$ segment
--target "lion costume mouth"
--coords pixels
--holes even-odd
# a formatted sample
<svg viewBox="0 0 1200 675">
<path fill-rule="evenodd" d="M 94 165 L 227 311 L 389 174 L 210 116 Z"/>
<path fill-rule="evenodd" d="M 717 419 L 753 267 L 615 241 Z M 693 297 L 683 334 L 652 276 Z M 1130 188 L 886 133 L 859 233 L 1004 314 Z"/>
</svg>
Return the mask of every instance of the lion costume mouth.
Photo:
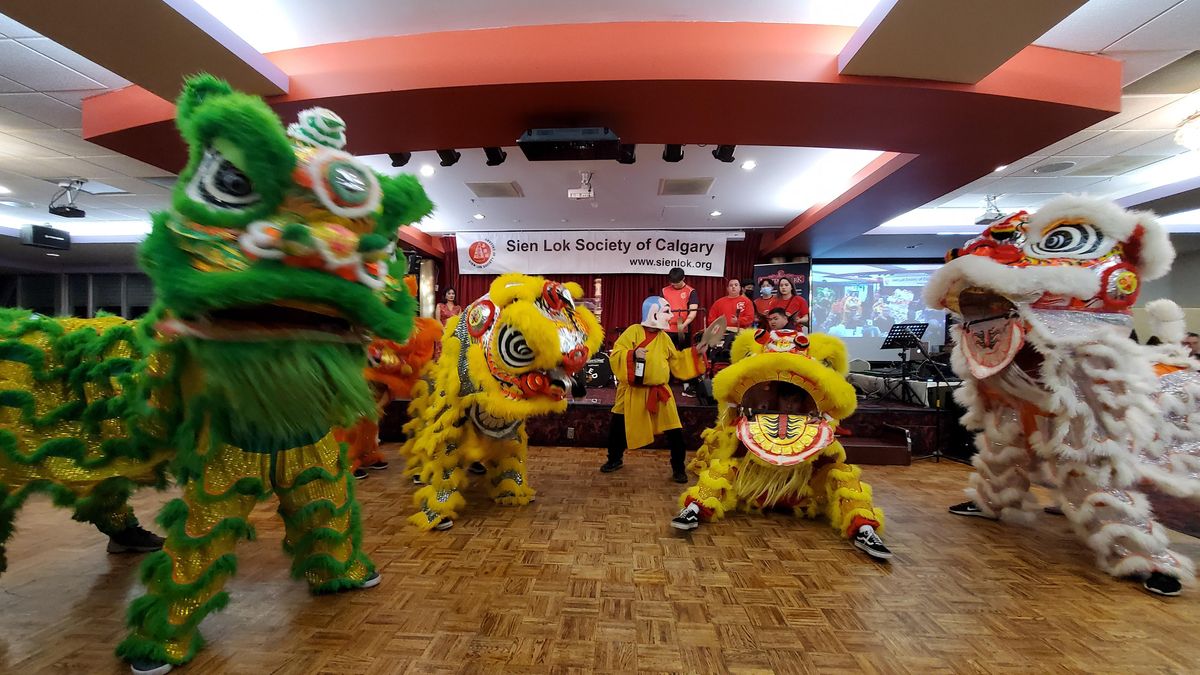
<svg viewBox="0 0 1200 675">
<path fill-rule="evenodd" d="M 193 319 L 170 318 L 159 323 L 158 328 L 164 335 L 189 337 L 202 340 L 222 342 L 258 342 L 284 340 L 300 340 L 313 342 L 364 343 L 363 333 L 337 311 L 323 305 L 285 301 L 270 304 L 230 307 L 213 310 Z"/>
<path fill-rule="evenodd" d="M 956 304 L 960 309 L 963 320 L 962 324 L 961 343 L 967 364 L 973 376 L 979 379 L 987 378 L 1001 371 L 1016 359 L 1025 344 L 1025 322 L 1012 302 L 1003 296 L 985 289 L 974 287 L 961 291 L 956 298 Z"/>
<path fill-rule="evenodd" d="M 803 378 L 789 373 L 791 381 L 773 380 L 760 382 L 750 387 L 743 396 L 735 423 L 737 437 L 751 454 L 766 463 L 777 466 L 788 466 L 804 462 L 832 443 L 836 424 L 830 416 L 822 412 L 813 396 L 805 386 Z"/>
</svg>

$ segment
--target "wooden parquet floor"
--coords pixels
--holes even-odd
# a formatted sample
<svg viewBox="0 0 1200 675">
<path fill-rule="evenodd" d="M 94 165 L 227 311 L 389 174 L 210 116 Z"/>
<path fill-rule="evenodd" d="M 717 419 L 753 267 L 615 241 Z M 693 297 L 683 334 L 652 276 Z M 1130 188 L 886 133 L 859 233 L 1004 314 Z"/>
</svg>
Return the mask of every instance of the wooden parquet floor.
<svg viewBox="0 0 1200 675">
<path fill-rule="evenodd" d="M 316 599 L 289 577 L 273 503 L 262 505 L 253 516 L 260 540 L 243 544 L 230 607 L 203 624 L 210 644 L 184 672 L 257 674 L 670 672 L 675 673 L 1147 673 L 1200 671 L 1200 590 L 1175 599 L 1159 599 L 1098 572 L 1061 517 L 1046 516 L 1033 529 L 950 516 L 945 507 L 960 500 L 968 469 L 951 463 L 863 469 L 890 521 L 886 540 L 897 556 L 889 565 L 872 562 L 821 523 L 739 514 L 686 535 L 667 527 L 680 487 L 668 482 L 665 453 L 630 452 L 623 472 L 600 475 L 601 451 L 566 448 L 534 448 L 530 463 L 540 499 L 526 508 L 493 507 L 477 492 L 468 513 L 450 532 L 419 534 L 407 525 L 412 487 L 395 467 L 358 484 L 365 514 L 365 544 L 384 575 L 383 585 L 368 591 Z M 138 593 L 136 557 L 106 555 L 102 536 L 37 500 L 22 512 L 10 553 L 11 569 L 0 581 L 0 673 L 124 673 L 111 650 L 123 633 L 124 606 Z M 168 495 L 142 492 L 135 505 L 146 523 Z M 1198 541 L 1182 537 L 1180 551 L 1200 556 Z"/>
</svg>

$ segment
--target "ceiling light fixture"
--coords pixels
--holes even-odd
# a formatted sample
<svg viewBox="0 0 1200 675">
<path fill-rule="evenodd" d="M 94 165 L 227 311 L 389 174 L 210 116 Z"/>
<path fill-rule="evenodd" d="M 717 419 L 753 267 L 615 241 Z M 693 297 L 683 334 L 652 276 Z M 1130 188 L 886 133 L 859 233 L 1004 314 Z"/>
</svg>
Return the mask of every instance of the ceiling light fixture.
<svg viewBox="0 0 1200 675">
<path fill-rule="evenodd" d="M 756 161 L 752 160 L 746 160 L 740 165 L 743 170 L 749 171 L 753 170 L 757 165 Z"/>
<path fill-rule="evenodd" d="M 1198 110 L 1180 123 L 1174 136 L 1174 141 L 1178 144 L 1190 150 L 1200 150 L 1200 110 Z"/>
<path fill-rule="evenodd" d="M 426 164 L 420 168 L 419 172 L 422 176 L 426 177 L 430 177 L 434 175 L 435 171 L 434 166 Z"/>
<path fill-rule="evenodd" d="M 1008 165 L 1000 165 L 995 168 L 994 171 L 996 173 L 1002 172 L 1008 168 Z"/>
<path fill-rule="evenodd" d="M 60 254 L 56 253 L 46 253 L 47 256 L 52 257 L 60 257 Z"/>
<path fill-rule="evenodd" d="M 484 214 L 478 213 L 477 213 L 472 216 L 476 220 L 482 220 L 485 218 Z"/>
<path fill-rule="evenodd" d="M 715 210 L 709 213 L 710 217 L 718 217 L 722 215 L 722 212 L 718 210 Z"/>
<path fill-rule="evenodd" d="M 507 154 L 504 150 L 499 147 L 484 147 L 484 153 L 487 158 L 486 165 L 489 166 L 497 166 L 501 164 L 506 160 Z"/>
<path fill-rule="evenodd" d="M 618 151 L 618 155 L 617 162 L 623 164 L 634 164 L 636 160 L 635 152 L 636 146 L 635 144 L 620 144 Z"/>
<path fill-rule="evenodd" d="M 444 167 L 450 167 L 457 163 L 461 157 L 461 153 L 453 149 L 441 149 L 436 151 L 441 160 L 440 165 Z"/>
<path fill-rule="evenodd" d="M 676 144 L 666 144 L 661 158 L 666 162 L 675 163 L 681 161 L 684 155 L 683 146 Z"/>
<path fill-rule="evenodd" d="M 391 161 L 391 167 L 403 167 L 411 160 L 412 152 L 399 152 L 397 153 L 388 153 L 388 156 Z"/>
<path fill-rule="evenodd" d="M 5 186 L 1 185 L 0 185 L 0 194 L 9 194 L 13 191 Z"/>
<path fill-rule="evenodd" d="M 718 160 L 725 163 L 731 163 L 735 160 L 734 153 L 736 145 L 719 145 L 712 152 L 713 157 Z"/>
</svg>

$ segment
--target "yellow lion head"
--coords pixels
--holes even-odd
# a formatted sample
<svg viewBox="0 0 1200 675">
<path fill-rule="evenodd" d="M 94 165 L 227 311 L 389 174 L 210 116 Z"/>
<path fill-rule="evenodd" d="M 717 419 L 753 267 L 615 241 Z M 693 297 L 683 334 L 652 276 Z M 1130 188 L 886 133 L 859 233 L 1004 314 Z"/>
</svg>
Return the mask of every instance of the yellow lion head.
<svg viewBox="0 0 1200 675">
<path fill-rule="evenodd" d="M 533 415 L 565 411 L 572 376 L 580 370 L 602 341 L 602 329 L 592 313 L 574 302 L 583 292 L 576 283 L 561 284 L 538 277 L 516 274 L 499 276 L 491 285 L 488 294 L 468 305 L 461 315 L 447 324 L 442 360 L 458 369 L 460 396 L 477 395 L 475 402 L 486 414 L 504 420 L 515 420 Z"/>
<path fill-rule="evenodd" d="M 811 458 L 834 441 L 834 433 L 839 422 L 852 414 L 856 407 L 854 388 L 845 380 L 848 369 L 847 349 L 839 339 L 823 334 L 805 335 L 795 330 L 744 332 L 736 338 L 731 351 L 732 365 L 720 372 L 713 380 L 714 397 L 725 407 L 719 424 L 735 427 L 738 438 L 754 458 L 769 465 L 790 466 Z"/>
</svg>

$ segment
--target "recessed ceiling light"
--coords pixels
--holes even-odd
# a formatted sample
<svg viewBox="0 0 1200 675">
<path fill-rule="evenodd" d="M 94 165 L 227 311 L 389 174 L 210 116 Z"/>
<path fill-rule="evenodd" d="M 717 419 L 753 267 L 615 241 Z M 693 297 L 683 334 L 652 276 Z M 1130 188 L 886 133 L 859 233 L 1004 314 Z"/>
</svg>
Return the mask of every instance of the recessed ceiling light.
<svg viewBox="0 0 1200 675">
<path fill-rule="evenodd" d="M 54 257 L 60 257 L 60 254 L 56 253 L 46 253 L 47 256 Z"/>
<path fill-rule="evenodd" d="M 11 189 L 7 188 L 6 186 L 0 185 L 0 194 L 9 194 L 12 192 Z"/>
<path fill-rule="evenodd" d="M 476 220 L 482 220 L 485 218 L 484 214 L 478 213 L 477 213 L 472 216 Z"/>
<path fill-rule="evenodd" d="M 710 217 L 718 217 L 722 215 L 722 212 L 718 210 L 713 210 L 715 211 L 710 212 Z"/>
<path fill-rule="evenodd" d="M 908 245 L 904 248 L 909 249 L 914 249 L 920 246 L 920 244 L 911 244 L 913 245 Z"/>
<path fill-rule="evenodd" d="M 430 177 L 434 175 L 435 171 L 434 167 L 429 164 L 423 164 L 419 170 L 420 174 L 425 177 Z"/>
<path fill-rule="evenodd" d="M 561 221 L 563 223 L 567 223 L 568 221 L 568 219 L 566 218 L 562 218 Z"/>
<path fill-rule="evenodd" d="M 1001 172 L 1007 169 L 1009 165 L 1000 165 L 995 168 L 994 172 Z"/>
<path fill-rule="evenodd" d="M 746 160 L 740 165 L 743 170 L 749 171 L 753 170 L 757 165 L 756 161 L 752 160 Z"/>
</svg>

